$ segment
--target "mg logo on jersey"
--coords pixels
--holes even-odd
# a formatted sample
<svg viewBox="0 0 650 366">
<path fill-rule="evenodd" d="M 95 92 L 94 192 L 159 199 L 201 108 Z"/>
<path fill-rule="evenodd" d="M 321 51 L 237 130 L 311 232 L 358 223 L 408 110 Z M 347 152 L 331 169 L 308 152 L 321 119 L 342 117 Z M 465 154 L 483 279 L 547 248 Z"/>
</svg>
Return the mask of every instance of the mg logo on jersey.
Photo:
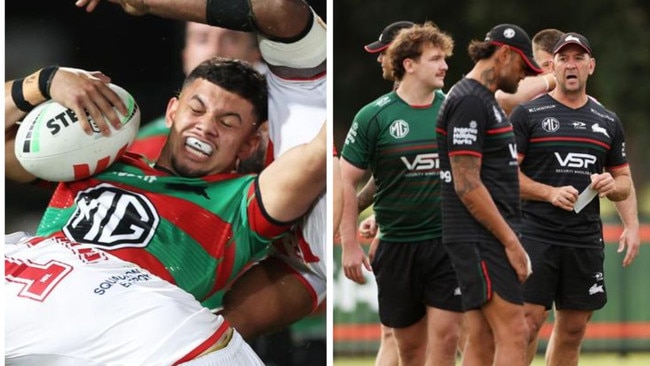
<svg viewBox="0 0 650 366">
<path fill-rule="evenodd" d="M 389 129 L 390 135 L 397 139 L 400 139 L 405 137 L 409 132 L 409 126 L 407 122 L 403 120 L 399 119 L 401 120 L 396 120 L 392 122 Z"/>
<path fill-rule="evenodd" d="M 558 120 L 552 117 L 548 117 L 542 120 L 542 128 L 547 132 L 555 132 L 559 129 L 560 125 L 560 124 Z"/>
<path fill-rule="evenodd" d="M 75 199 L 77 206 L 75 211 L 63 229 L 66 236 L 73 241 L 98 245 L 108 250 L 130 247 L 146 247 L 153 236 L 160 219 L 151 202 L 144 196 L 136 193 L 125 191 L 109 184 L 104 183 L 79 193 Z"/>
<path fill-rule="evenodd" d="M 412 162 L 409 161 L 407 157 L 403 156 L 400 158 L 406 167 L 409 171 L 416 170 L 425 170 L 438 169 L 439 167 L 438 153 L 429 153 L 425 154 L 418 154 Z"/>
<path fill-rule="evenodd" d="M 596 157 L 590 154 L 578 153 L 568 153 L 564 158 L 558 152 L 554 152 L 555 156 L 558 162 L 562 167 L 583 168 L 587 168 L 595 163 L 597 159 Z"/>
</svg>

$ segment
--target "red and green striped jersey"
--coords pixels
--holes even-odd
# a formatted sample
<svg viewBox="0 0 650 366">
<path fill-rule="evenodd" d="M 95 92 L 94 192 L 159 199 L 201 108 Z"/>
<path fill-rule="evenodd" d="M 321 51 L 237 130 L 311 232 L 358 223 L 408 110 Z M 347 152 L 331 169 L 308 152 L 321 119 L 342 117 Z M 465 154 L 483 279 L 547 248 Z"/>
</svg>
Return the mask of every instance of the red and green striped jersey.
<svg viewBox="0 0 650 366">
<path fill-rule="evenodd" d="M 165 116 L 162 116 L 141 127 L 133 143 L 129 146 L 128 151 L 139 154 L 144 155 L 148 160 L 153 161 L 157 160 L 166 141 L 170 130 L 166 125 L 165 120 Z"/>
<path fill-rule="evenodd" d="M 84 180 L 59 184 L 36 232 L 39 236 L 64 235 L 74 241 L 92 244 L 124 260 L 135 263 L 192 294 L 201 302 L 232 281 L 247 264 L 264 256 L 269 243 L 284 234 L 289 228 L 289 224 L 275 222 L 265 214 L 254 175 L 222 174 L 198 178 L 188 178 L 170 175 L 146 164 L 139 155 L 127 153 L 117 162 L 101 173 Z"/>
</svg>

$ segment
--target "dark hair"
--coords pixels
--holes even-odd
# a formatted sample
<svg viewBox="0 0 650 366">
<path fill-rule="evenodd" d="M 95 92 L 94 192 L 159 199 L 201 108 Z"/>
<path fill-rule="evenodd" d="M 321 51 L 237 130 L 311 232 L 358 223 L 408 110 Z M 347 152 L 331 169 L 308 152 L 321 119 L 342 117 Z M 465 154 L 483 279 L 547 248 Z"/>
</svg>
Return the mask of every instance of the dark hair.
<svg viewBox="0 0 650 366">
<path fill-rule="evenodd" d="M 545 51 L 550 54 L 553 54 L 553 49 L 555 45 L 564 34 L 565 33 L 557 29 L 551 28 L 547 28 L 549 29 L 544 29 L 535 34 L 532 40 L 534 50 L 535 49 L 539 49 Z"/>
<path fill-rule="evenodd" d="M 265 76 L 257 71 L 247 62 L 240 60 L 218 57 L 214 57 L 199 64 L 186 78 L 183 84 L 184 87 L 195 80 L 201 78 L 208 81 L 251 102 L 253 106 L 255 114 L 257 118 L 256 127 L 268 119 L 268 92 Z"/>
<path fill-rule="evenodd" d="M 417 60 L 422 55 L 423 47 L 428 44 L 430 44 L 441 49 L 447 57 L 452 55 L 454 43 L 452 37 L 446 33 L 441 31 L 433 22 L 428 21 L 421 25 L 417 24 L 411 27 L 400 30 L 395 37 L 394 41 L 390 45 L 385 56 L 390 58 L 390 65 L 393 77 L 398 81 L 402 79 L 405 73 L 403 61 L 408 58 Z"/>
<path fill-rule="evenodd" d="M 468 46 L 468 53 L 471 59 L 475 63 L 479 62 L 478 61 L 490 58 L 500 46 L 495 44 L 490 41 L 486 41 L 472 40 Z"/>
</svg>

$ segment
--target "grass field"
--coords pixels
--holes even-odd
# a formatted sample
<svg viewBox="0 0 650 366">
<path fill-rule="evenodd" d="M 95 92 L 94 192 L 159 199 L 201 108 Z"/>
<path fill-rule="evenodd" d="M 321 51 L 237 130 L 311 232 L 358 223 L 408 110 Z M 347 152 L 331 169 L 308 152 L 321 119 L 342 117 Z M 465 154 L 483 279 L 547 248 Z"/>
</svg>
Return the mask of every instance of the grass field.
<svg viewBox="0 0 650 366">
<path fill-rule="evenodd" d="M 581 355 L 579 366 L 646 366 L 650 365 L 650 353 L 633 353 L 623 356 L 617 354 L 605 353 L 590 353 Z M 365 358 L 335 357 L 334 359 L 333 366 L 374 366 L 374 358 L 369 357 Z M 544 361 L 543 356 L 539 356 L 533 361 L 532 366 L 544 366 Z"/>
</svg>

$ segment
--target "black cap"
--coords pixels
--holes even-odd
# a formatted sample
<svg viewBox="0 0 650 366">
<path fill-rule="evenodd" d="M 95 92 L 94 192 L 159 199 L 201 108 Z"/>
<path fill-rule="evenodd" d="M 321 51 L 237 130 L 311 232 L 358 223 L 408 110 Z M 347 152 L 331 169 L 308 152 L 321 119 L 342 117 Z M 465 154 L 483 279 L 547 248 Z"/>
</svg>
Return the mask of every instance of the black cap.
<svg viewBox="0 0 650 366">
<path fill-rule="evenodd" d="M 535 61 L 533 56 L 531 39 L 525 31 L 517 25 L 509 24 L 501 24 L 492 28 L 487 34 L 485 40 L 497 45 L 507 45 L 521 55 L 530 70 L 537 74 L 544 72 Z"/>
<path fill-rule="evenodd" d="M 580 34 L 572 32 L 570 32 L 563 35 L 558 41 L 555 45 L 553 49 L 553 54 L 555 54 L 561 50 L 564 47 L 569 44 L 575 44 L 581 47 L 591 56 L 592 52 L 587 38 Z"/>
<path fill-rule="evenodd" d="M 391 24 L 384 28 L 380 35 L 378 40 L 364 46 L 365 50 L 370 53 L 377 53 L 382 51 L 386 49 L 394 39 L 401 29 L 409 28 L 415 24 L 409 21 L 399 21 Z"/>
</svg>

